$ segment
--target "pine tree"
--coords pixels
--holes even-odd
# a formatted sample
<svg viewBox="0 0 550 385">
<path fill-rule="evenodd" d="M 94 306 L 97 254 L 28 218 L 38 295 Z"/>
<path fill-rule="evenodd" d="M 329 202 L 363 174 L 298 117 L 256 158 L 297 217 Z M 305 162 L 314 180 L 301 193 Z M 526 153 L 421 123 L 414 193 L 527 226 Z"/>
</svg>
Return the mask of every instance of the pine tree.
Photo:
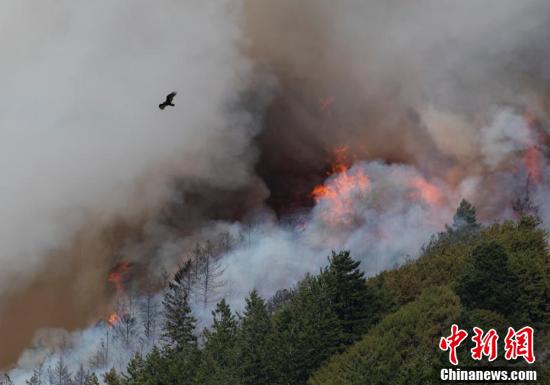
<svg viewBox="0 0 550 385">
<path fill-rule="evenodd" d="M 217 305 L 216 309 L 212 312 L 213 316 L 213 322 L 211 330 L 205 330 L 204 335 L 206 343 L 202 353 L 201 366 L 198 372 L 198 383 L 204 383 L 222 384 L 226 383 L 237 384 L 239 381 L 239 375 L 238 370 L 240 365 L 237 354 L 237 347 L 238 321 L 223 298 Z"/>
<path fill-rule="evenodd" d="M 145 365 L 144 361 L 140 354 L 136 353 L 133 357 L 128 364 L 127 369 L 127 373 L 123 375 L 125 383 L 132 384 L 136 384 L 140 383 L 143 377 L 143 372 Z"/>
<path fill-rule="evenodd" d="M 268 384 L 273 383 L 274 375 L 271 365 L 271 358 L 269 340 L 271 329 L 271 320 L 265 302 L 254 289 L 246 300 L 246 305 L 239 338 L 239 344 L 242 379 L 243 384 L 247 385 Z"/>
<path fill-rule="evenodd" d="M 470 203 L 463 198 L 459 205 L 453 218 L 453 226 L 449 229 L 451 233 L 452 232 L 458 232 L 467 235 L 476 233 L 479 229 L 480 225 L 477 221 L 476 212 L 476 208 Z"/>
<path fill-rule="evenodd" d="M 120 377 L 114 368 L 110 368 L 112 369 L 108 372 L 104 374 L 103 379 L 106 385 L 122 385 L 122 381 Z"/>
<path fill-rule="evenodd" d="M 512 310 L 513 298 L 514 275 L 510 270 L 508 266 L 508 256 L 506 250 L 498 243 L 494 241 L 482 244 L 474 249 L 471 260 L 457 280 L 455 290 L 464 305 L 472 310 L 476 308 L 490 310 L 506 315 Z"/>
<path fill-rule="evenodd" d="M 281 308 L 274 316 L 273 336 L 275 371 L 278 375 L 280 384 L 305 384 L 312 372 L 320 366 L 320 364 L 341 348 L 342 334 L 342 325 L 330 303 L 329 294 L 319 277 L 313 277 L 308 275 L 300 282 L 289 303 Z"/>
<path fill-rule="evenodd" d="M 223 298 L 217 305 L 216 309 L 212 312 L 213 318 L 213 322 L 211 331 L 205 331 L 206 343 L 205 350 L 209 352 L 220 366 L 226 366 L 227 364 L 228 353 L 233 350 L 236 342 L 238 327 L 238 323 L 235 315 L 233 315 L 229 306 Z"/>
<path fill-rule="evenodd" d="M 85 381 L 84 385 L 99 385 L 99 381 L 95 373 L 91 372 L 93 373 L 87 375 Z"/>
<path fill-rule="evenodd" d="M 343 336 L 342 343 L 346 345 L 350 344 L 357 340 L 365 330 L 368 320 L 368 290 L 366 286 L 366 280 L 363 273 L 359 269 L 360 262 L 352 259 L 349 251 L 343 251 L 338 253 L 332 252 L 332 256 L 329 259 L 329 265 L 321 274 L 321 284 L 326 286 L 330 305 L 342 323 Z"/>
<path fill-rule="evenodd" d="M 164 341 L 168 347 L 178 352 L 184 351 L 190 348 L 195 348 L 197 343 L 194 333 L 196 323 L 196 319 L 192 316 L 192 312 L 188 298 L 189 293 L 183 283 L 183 275 L 176 275 L 174 280 L 169 283 L 169 289 L 165 295 L 163 303 L 164 307 L 165 321 L 164 329 L 162 335 Z"/>
<path fill-rule="evenodd" d="M 284 289 L 280 289 L 270 298 L 267 304 L 268 309 L 271 314 L 275 313 L 281 308 L 286 305 L 290 302 L 294 293 L 292 290 Z"/>
</svg>

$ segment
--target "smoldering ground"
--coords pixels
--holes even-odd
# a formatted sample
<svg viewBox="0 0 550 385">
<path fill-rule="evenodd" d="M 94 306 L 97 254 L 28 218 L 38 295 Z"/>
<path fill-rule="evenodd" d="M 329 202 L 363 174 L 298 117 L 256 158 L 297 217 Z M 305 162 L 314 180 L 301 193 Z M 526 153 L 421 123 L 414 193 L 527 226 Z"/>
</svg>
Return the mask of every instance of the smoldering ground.
<svg viewBox="0 0 550 385">
<path fill-rule="evenodd" d="M 144 1 L 54 2 L 7 1 L 0 6 L 3 86 L 0 95 L 2 114 L 0 125 L 2 166 L 0 276 L 0 366 L 12 363 L 40 327 L 83 328 L 104 316 L 114 291 L 105 277 L 122 257 L 136 264 L 136 281 L 178 263 L 185 250 L 165 252 L 171 245 L 190 246 L 212 223 L 241 221 L 268 207 L 280 216 L 297 207 L 313 208 L 305 233 L 280 228 L 273 215 L 264 215 L 251 247 L 227 255 L 228 277 L 235 277 L 238 294 L 260 284 L 265 295 L 325 262 L 312 251 L 338 246 L 354 248 L 373 273 L 403 260 L 388 257 L 412 252 L 448 218 L 459 198 L 465 195 L 479 205 L 482 219 L 509 218 L 516 189 L 523 188 L 529 172 L 521 157 L 531 147 L 543 153 L 548 115 L 550 53 L 546 47 L 550 5 L 545 1 L 358 1 L 223 0 L 208 2 L 163 0 L 152 5 Z M 353 227 L 339 227 L 343 235 L 330 245 L 319 245 L 323 231 L 323 202 L 315 202 L 309 193 L 327 177 L 335 147 L 347 146 L 351 160 L 377 160 L 381 163 L 360 163 L 354 168 L 371 174 L 372 186 L 349 195 L 353 206 L 361 212 Z M 429 208 L 425 202 L 408 209 L 411 188 L 391 178 L 422 178 L 440 188 L 447 198 L 441 207 Z M 371 220 L 378 217 L 388 233 L 401 222 L 421 229 L 400 245 L 373 235 L 381 231 Z M 544 171 L 533 194 L 544 220 L 547 185 Z M 160 113 L 155 107 L 166 92 L 179 90 L 174 109 Z M 360 199 L 377 191 L 380 198 L 388 191 L 396 191 L 393 201 Z M 524 116 L 527 112 L 537 117 L 536 130 Z M 363 240 L 375 245 L 372 252 L 363 251 Z M 277 258 L 277 269 L 267 268 L 270 259 Z M 301 257 L 286 256 L 296 246 Z"/>
</svg>

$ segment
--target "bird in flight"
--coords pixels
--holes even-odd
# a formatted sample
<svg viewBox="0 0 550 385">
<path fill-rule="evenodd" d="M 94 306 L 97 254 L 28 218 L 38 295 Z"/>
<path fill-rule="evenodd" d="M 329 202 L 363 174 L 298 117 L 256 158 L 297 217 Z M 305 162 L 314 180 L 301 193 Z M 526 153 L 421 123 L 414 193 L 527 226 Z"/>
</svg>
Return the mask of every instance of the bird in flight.
<svg viewBox="0 0 550 385">
<path fill-rule="evenodd" d="M 174 104 L 172 103 L 175 96 L 176 96 L 177 92 L 172 92 L 166 96 L 166 100 L 158 106 L 163 111 L 166 106 L 174 106 Z"/>
</svg>

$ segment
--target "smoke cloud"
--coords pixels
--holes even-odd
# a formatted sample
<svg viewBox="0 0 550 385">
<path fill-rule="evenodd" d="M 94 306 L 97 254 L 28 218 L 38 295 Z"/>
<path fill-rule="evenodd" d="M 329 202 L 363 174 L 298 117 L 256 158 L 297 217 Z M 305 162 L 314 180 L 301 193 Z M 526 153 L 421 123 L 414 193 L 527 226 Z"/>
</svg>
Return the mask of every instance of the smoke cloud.
<svg viewBox="0 0 550 385">
<path fill-rule="evenodd" d="M 14 360 L 14 347 L 21 348 L 28 343 L 36 326 L 76 326 L 97 313 L 108 271 L 114 265 L 112 252 L 139 234 L 145 222 L 167 202 L 179 201 L 173 180 L 184 178 L 212 188 L 237 191 L 255 183 L 252 173 L 254 151 L 249 150 L 251 138 L 257 130 L 253 113 L 238 107 L 246 85 L 251 78 L 251 62 L 239 53 L 240 35 L 237 21 L 239 5 L 226 1 L 186 1 L 182 3 L 166 0 L 154 4 L 144 1 L 97 2 L 75 1 L 47 1 L 39 4 L 29 1 L 7 1 L 0 4 L 3 56 L 0 71 L 5 74 L 1 92 L 0 148 L 2 183 L 0 195 L 0 336 L 0 366 Z M 177 90 L 176 108 L 161 111 L 156 107 L 171 90 Z"/>
<path fill-rule="evenodd" d="M 69 335 L 76 357 L 87 356 L 82 341 L 94 340 L 93 351 L 108 328 L 94 323 L 111 312 L 117 293 L 106 277 L 121 260 L 131 265 L 125 284 L 141 292 L 146 281 L 158 281 L 176 269 L 196 243 L 227 233 L 240 240 L 222 258 L 224 286 L 218 297 L 226 297 L 235 309 L 242 309 L 242 298 L 255 287 L 265 298 L 323 266 L 331 249 L 349 248 L 370 276 L 417 256 L 420 247 L 449 222 L 460 198 L 472 200 L 484 222 L 517 216 L 515 201 L 529 197 L 548 227 L 550 175 L 546 172 L 550 95 L 550 52 L 547 47 L 550 4 L 543 0 L 439 1 L 269 0 L 159 1 L 153 5 L 144 1 L 47 1 L 40 4 L 11 0 L 0 4 L 0 44 L 5 50 L 0 68 L 7 76 L 1 91 L 0 145 L 2 181 L 0 196 L 0 366 L 13 364 L 38 330 L 52 328 L 75 330 L 96 325 Z M 27 369 L 42 359 L 40 349 L 25 354 L 19 362 L 19 378 L 24 378 Z M 155 106 L 172 90 L 178 91 L 174 108 L 161 111 Z M 208 322 L 209 308 L 195 309 L 204 324 Z M 43 349 L 59 344 L 45 340 Z M 129 354 L 121 352 L 120 367 Z"/>
</svg>

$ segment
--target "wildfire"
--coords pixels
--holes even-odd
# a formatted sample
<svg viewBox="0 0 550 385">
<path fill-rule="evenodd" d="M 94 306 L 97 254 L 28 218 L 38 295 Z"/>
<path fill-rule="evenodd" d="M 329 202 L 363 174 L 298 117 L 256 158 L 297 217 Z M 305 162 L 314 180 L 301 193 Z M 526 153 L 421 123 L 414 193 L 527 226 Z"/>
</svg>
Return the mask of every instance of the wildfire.
<svg viewBox="0 0 550 385">
<path fill-rule="evenodd" d="M 107 320 L 106 320 L 109 325 L 109 326 L 114 327 L 120 320 L 120 319 L 119 315 L 115 312 L 112 312 L 107 318 Z"/>
<path fill-rule="evenodd" d="M 435 185 L 430 183 L 422 177 L 415 177 L 411 179 L 410 184 L 414 191 L 409 195 L 414 199 L 420 199 L 422 200 L 431 206 L 440 207 L 444 204 L 444 196 L 440 189 Z"/>
<path fill-rule="evenodd" d="M 532 146 L 525 151 L 523 155 L 523 162 L 525 166 L 532 181 L 536 182 L 537 184 L 541 182 L 542 176 L 542 168 L 543 156 L 540 151 L 536 146 Z"/>
<path fill-rule="evenodd" d="M 127 275 L 131 267 L 131 263 L 123 261 L 117 264 L 108 274 L 107 281 L 115 286 L 117 298 L 124 295 L 124 287 L 123 285 Z M 113 327 L 120 322 L 121 318 L 118 312 L 115 311 L 108 315 L 106 319 L 107 324 L 111 327 Z"/>
<path fill-rule="evenodd" d="M 324 184 L 315 186 L 312 191 L 311 195 L 317 203 L 323 202 L 324 206 L 324 217 L 326 221 L 333 224 L 345 222 L 349 222 L 350 218 L 353 213 L 353 197 L 357 194 L 365 194 L 370 184 L 369 177 L 359 168 L 350 173 L 347 153 L 348 147 L 339 147 L 334 152 L 334 161 L 331 170 L 328 175 L 333 177 Z"/>
<path fill-rule="evenodd" d="M 116 289 L 117 293 L 123 293 L 123 285 L 124 277 L 128 272 L 131 266 L 130 263 L 124 261 L 117 264 L 113 270 L 108 274 L 108 282 L 114 284 Z"/>
<path fill-rule="evenodd" d="M 538 139 L 534 144 L 531 144 L 523 154 L 522 159 L 524 165 L 527 170 L 530 179 L 537 184 L 541 182 L 542 178 L 542 168 L 544 157 L 540 149 L 536 143 L 539 142 L 543 143 L 545 141 L 539 126 L 539 121 L 534 111 L 528 109 L 523 114 L 524 118 L 527 123 L 532 135 Z"/>
</svg>

